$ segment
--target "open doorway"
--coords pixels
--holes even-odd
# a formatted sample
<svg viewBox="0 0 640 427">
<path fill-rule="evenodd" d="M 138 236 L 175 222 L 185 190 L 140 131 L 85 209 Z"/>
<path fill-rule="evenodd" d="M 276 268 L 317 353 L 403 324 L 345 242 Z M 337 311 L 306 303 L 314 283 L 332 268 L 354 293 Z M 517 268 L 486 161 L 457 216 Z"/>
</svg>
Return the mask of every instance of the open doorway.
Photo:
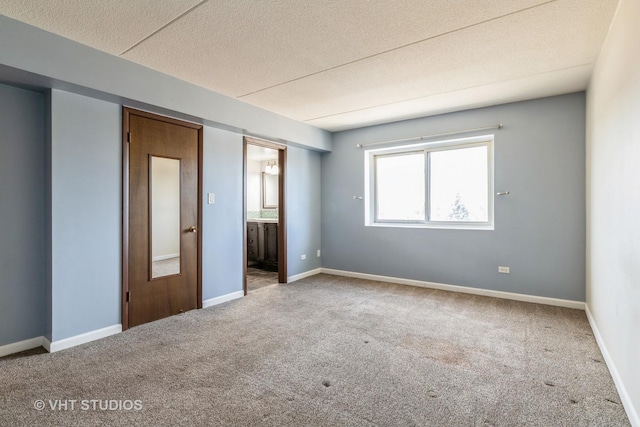
<svg viewBox="0 0 640 427">
<path fill-rule="evenodd" d="M 244 220 L 245 226 L 244 243 L 244 291 L 245 295 L 254 290 L 279 283 L 286 283 L 287 279 L 286 253 L 285 190 L 286 146 L 245 136 L 244 151 Z"/>
</svg>

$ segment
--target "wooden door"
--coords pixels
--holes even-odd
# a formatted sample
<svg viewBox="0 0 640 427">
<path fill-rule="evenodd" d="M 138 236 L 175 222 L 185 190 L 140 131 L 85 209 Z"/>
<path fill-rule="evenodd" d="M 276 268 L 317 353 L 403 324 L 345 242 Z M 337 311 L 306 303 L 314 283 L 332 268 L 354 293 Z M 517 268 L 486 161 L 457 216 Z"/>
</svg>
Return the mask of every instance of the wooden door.
<svg viewBox="0 0 640 427">
<path fill-rule="evenodd" d="M 199 256 L 200 249 L 199 192 L 201 126 L 181 122 L 129 110 L 128 115 L 128 195 L 128 249 L 126 293 L 123 304 L 123 328 L 135 326 L 190 310 L 201 306 L 201 294 Z"/>
</svg>

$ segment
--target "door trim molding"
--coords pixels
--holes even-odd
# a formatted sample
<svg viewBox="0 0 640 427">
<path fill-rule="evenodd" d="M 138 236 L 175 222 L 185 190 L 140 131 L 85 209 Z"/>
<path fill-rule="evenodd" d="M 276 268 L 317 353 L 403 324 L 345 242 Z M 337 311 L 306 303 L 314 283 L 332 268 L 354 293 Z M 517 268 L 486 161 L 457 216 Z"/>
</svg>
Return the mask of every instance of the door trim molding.
<svg viewBox="0 0 640 427">
<path fill-rule="evenodd" d="M 203 308 L 202 283 L 202 228 L 203 220 L 202 216 L 203 200 L 202 192 L 203 188 L 203 125 L 184 121 L 123 106 L 122 111 L 122 225 L 122 285 L 121 304 L 122 330 L 127 330 L 129 317 L 127 298 L 127 293 L 129 289 L 129 212 L 130 208 L 129 201 L 129 170 L 130 162 L 128 146 L 129 142 L 128 137 L 130 126 L 130 116 L 134 115 L 185 127 L 198 130 L 198 169 L 197 226 L 199 231 L 197 237 L 197 309 Z"/>
<path fill-rule="evenodd" d="M 248 261 L 247 246 L 247 144 L 248 146 L 247 137 L 243 137 L 243 165 L 242 163 L 243 171 L 243 188 L 242 211 L 242 252 L 243 256 L 242 275 L 242 291 L 244 296 L 248 295 L 247 286 L 247 265 Z"/>
<path fill-rule="evenodd" d="M 287 146 L 283 144 L 278 143 L 257 138 L 249 136 L 244 136 L 245 142 L 254 145 L 260 146 L 277 150 L 286 150 Z"/>
<path fill-rule="evenodd" d="M 248 218 L 247 217 L 247 145 L 250 144 L 272 149 L 278 150 L 278 161 L 280 169 L 278 184 L 278 237 L 278 283 L 287 283 L 288 278 L 287 273 L 287 247 L 286 214 L 286 186 L 287 146 L 285 145 L 248 136 L 243 136 L 243 235 L 242 239 L 243 249 L 243 290 L 245 297 L 248 293 L 247 284 L 247 233 L 246 226 Z"/>
<path fill-rule="evenodd" d="M 286 204 L 286 183 L 287 175 L 286 171 L 287 163 L 287 152 L 286 147 L 279 149 L 278 155 L 281 173 L 279 175 L 279 185 L 278 220 L 278 278 L 279 283 L 287 283 L 288 279 L 287 254 L 287 236 L 286 217 L 287 213 Z M 246 244 L 245 246 L 245 253 L 246 251 Z"/>
<path fill-rule="evenodd" d="M 129 158 L 128 135 L 130 127 L 130 115 L 133 110 L 123 106 L 122 113 L 123 113 L 122 122 L 122 257 L 121 261 L 122 265 L 122 281 L 121 304 L 121 318 L 122 330 L 128 329 L 128 320 L 129 316 L 127 300 L 126 296 L 129 289 L 129 188 Z"/>
</svg>

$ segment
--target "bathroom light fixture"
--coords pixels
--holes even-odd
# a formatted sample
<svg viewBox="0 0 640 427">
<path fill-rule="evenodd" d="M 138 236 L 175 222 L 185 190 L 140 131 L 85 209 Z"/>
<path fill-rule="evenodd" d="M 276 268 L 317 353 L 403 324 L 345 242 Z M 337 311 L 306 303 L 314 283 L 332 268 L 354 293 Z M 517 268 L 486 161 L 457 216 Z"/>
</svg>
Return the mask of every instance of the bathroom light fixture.
<svg viewBox="0 0 640 427">
<path fill-rule="evenodd" d="M 273 160 L 273 164 L 269 161 L 266 167 L 264 172 L 267 174 L 273 175 L 277 175 L 279 172 L 279 168 L 278 164 L 274 161 Z"/>
</svg>

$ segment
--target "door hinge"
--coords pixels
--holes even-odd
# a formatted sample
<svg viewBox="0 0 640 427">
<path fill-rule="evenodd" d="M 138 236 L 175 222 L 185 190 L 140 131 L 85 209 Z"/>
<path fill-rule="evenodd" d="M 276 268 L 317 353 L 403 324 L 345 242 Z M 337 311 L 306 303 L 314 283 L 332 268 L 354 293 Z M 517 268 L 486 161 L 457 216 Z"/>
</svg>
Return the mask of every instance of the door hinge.
<svg viewBox="0 0 640 427">
<path fill-rule="evenodd" d="M 129 302 L 130 300 L 130 293 L 131 292 L 127 291 L 126 296 L 126 302 Z"/>
<path fill-rule="evenodd" d="M 131 141 L 131 133 L 129 132 L 127 132 L 127 142 L 130 143 Z"/>
</svg>

